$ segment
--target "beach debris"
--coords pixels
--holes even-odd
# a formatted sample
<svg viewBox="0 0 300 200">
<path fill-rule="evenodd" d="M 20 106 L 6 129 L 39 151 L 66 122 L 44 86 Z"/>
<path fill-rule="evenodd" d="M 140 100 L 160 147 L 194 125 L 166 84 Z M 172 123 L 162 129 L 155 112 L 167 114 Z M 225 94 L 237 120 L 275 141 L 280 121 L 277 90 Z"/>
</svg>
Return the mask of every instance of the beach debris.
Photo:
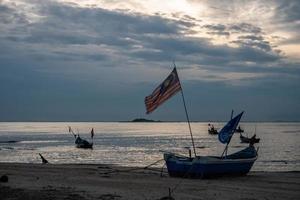
<svg viewBox="0 0 300 200">
<path fill-rule="evenodd" d="M 8 182 L 8 176 L 6 175 L 2 175 L 0 178 L 0 182 Z"/>
<path fill-rule="evenodd" d="M 49 163 L 41 154 L 40 152 L 39 154 L 42 160 L 42 164 L 46 164 Z"/>
</svg>

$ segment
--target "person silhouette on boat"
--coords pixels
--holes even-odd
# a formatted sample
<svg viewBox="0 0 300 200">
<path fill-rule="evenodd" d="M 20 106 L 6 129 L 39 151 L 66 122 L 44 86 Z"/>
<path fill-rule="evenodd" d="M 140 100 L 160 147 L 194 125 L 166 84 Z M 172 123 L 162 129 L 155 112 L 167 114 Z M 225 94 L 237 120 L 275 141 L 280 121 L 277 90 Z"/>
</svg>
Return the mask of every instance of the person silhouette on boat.
<svg viewBox="0 0 300 200">
<path fill-rule="evenodd" d="M 257 139 L 256 138 L 256 134 L 255 134 L 250 138 L 249 145 L 251 147 L 255 144 Z"/>
<path fill-rule="evenodd" d="M 211 130 L 214 131 L 215 130 L 214 125 L 211 125 Z"/>
<path fill-rule="evenodd" d="M 213 132 L 214 128 L 213 124 L 210 124 L 209 122 L 208 127 L 209 125 L 209 130 L 212 130 Z"/>
</svg>

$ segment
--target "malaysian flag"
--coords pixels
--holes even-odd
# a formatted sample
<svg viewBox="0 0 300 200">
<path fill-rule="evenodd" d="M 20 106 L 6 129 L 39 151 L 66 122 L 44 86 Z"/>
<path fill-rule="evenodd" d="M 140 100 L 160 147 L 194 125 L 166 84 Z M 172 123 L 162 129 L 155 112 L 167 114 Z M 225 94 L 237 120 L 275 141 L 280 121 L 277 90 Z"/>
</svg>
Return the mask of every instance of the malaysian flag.
<svg viewBox="0 0 300 200">
<path fill-rule="evenodd" d="M 148 114 L 155 110 L 156 108 L 179 91 L 181 90 L 181 87 L 176 68 L 174 66 L 174 68 L 169 76 L 153 91 L 151 95 L 145 97 L 145 103 L 147 112 L 146 113 Z"/>
</svg>

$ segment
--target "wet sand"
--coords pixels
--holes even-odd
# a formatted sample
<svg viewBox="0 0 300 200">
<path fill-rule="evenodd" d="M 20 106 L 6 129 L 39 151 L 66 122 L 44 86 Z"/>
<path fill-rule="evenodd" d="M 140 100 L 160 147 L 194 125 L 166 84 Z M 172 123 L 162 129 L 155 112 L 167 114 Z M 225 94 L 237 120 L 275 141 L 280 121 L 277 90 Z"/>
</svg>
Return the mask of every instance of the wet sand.
<svg viewBox="0 0 300 200">
<path fill-rule="evenodd" d="M 13 199 L 19 200 L 58 199 L 70 199 L 79 200 L 98 199 L 102 200 L 125 199 L 149 200 L 160 199 L 168 195 L 168 188 L 176 188 L 172 193 L 172 197 L 177 200 L 200 199 L 238 199 L 242 200 L 267 199 L 300 199 L 300 172 L 251 172 L 247 176 L 237 177 L 222 177 L 211 179 L 187 179 L 173 178 L 169 177 L 165 169 L 162 177 L 159 168 L 144 169 L 130 168 L 108 165 L 94 165 L 48 164 L 44 165 L 40 164 L 30 164 L 0 163 L 0 176 L 7 175 L 9 179 L 7 183 L 0 182 L 0 200 Z"/>
</svg>

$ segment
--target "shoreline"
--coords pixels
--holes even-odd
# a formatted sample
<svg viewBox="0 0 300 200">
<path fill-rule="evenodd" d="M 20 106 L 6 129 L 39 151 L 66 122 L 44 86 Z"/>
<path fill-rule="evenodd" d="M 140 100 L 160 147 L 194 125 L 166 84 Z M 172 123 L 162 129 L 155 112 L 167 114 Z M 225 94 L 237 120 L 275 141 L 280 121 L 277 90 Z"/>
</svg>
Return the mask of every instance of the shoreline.
<svg viewBox="0 0 300 200">
<path fill-rule="evenodd" d="M 168 189 L 177 188 L 172 192 L 172 197 L 176 199 L 272 199 L 298 199 L 300 196 L 300 171 L 288 172 L 250 172 L 247 176 L 233 177 L 228 176 L 209 179 L 185 179 L 169 177 L 165 170 L 161 177 L 160 168 L 152 168 L 146 169 L 140 168 L 124 167 L 116 165 L 96 164 L 44 164 L 8 163 L 0 163 L 0 176 L 7 175 L 9 179 L 7 183 L 0 182 L 0 193 L 3 199 L 76 199 L 80 200 L 97 199 L 159 199 L 168 196 Z"/>
<path fill-rule="evenodd" d="M 48 166 L 65 166 L 69 167 L 74 166 L 74 167 L 79 166 L 98 166 L 96 167 L 106 166 L 110 168 L 114 168 L 119 169 L 119 168 L 124 169 L 133 169 L 131 168 L 143 170 L 144 167 L 146 167 L 146 165 L 144 166 L 127 166 L 119 164 L 111 164 L 97 163 L 75 163 L 77 162 L 71 163 L 53 163 L 51 162 L 46 164 Z M 39 162 L 13 162 L 15 161 L 9 162 L 3 161 L 2 163 L 0 160 L 0 168 L 1 170 L 1 165 L 26 165 L 31 166 L 29 165 L 38 166 L 43 166 L 45 165 Z M 251 169 L 249 173 L 300 173 L 300 170 L 280 171 L 282 170 L 270 170 L 266 171 L 260 170 L 255 170 Z M 155 166 L 150 168 L 158 170 L 157 169 L 161 170 L 161 167 L 154 167 L 158 165 L 149 164 L 152 166 L 152 165 Z M 167 173 L 167 170 L 165 164 L 164 167 L 164 172 Z"/>
</svg>

